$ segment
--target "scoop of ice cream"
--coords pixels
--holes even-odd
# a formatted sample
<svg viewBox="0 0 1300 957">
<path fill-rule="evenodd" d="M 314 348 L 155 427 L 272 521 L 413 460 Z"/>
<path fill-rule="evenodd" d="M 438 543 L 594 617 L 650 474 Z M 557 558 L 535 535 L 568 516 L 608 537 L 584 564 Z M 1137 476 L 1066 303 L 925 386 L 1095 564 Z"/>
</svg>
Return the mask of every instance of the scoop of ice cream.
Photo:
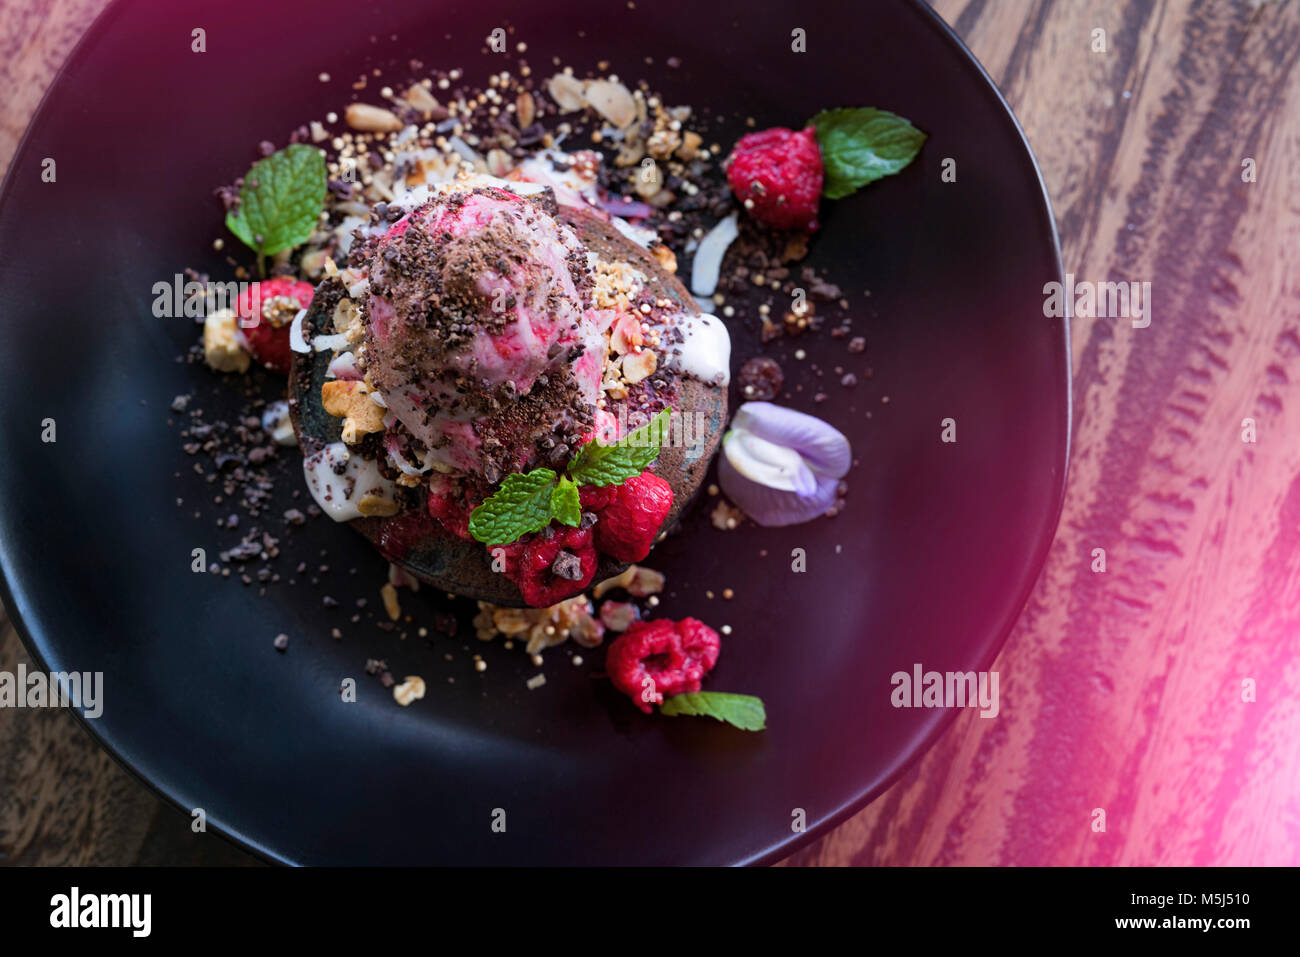
<svg viewBox="0 0 1300 957">
<path fill-rule="evenodd" d="M 438 195 L 397 222 L 365 251 L 370 293 L 362 314 L 367 336 L 362 363 L 393 414 L 428 451 L 428 461 L 436 467 L 481 476 L 490 483 L 530 465 L 565 462 L 579 438 L 591 431 L 605 352 L 603 337 L 610 315 L 590 308 L 590 275 L 586 251 L 572 230 L 554 217 L 544 204 L 495 187 Z"/>
</svg>

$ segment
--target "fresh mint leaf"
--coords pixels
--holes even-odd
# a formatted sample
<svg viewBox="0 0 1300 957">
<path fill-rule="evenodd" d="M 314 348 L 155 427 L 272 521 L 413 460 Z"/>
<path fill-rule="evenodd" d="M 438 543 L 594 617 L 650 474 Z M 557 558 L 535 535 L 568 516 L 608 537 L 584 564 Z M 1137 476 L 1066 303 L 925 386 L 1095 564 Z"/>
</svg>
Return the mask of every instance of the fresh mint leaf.
<svg viewBox="0 0 1300 957">
<path fill-rule="evenodd" d="M 552 492 L 556 485 L 557 474 L 549 469 L 541 468 L 525 473 L 514 473 L 507 476 L 495 493 L 472 511 L 468 528 L 474 538 L 490 546 L 508 544 L 529 533 L 539 531 L 552 521 Z"/>
<path fill-rule="evenodd" d="M 915 158 L 927 137 L 907 120 L 890 112 L 873 108 L 842 108 L 822 111 L 808 122 L 815 127 L 825 170 L 823 192 L 828 199 L 839 199 L 876 180 L 899 172 Z"/>
<path fill-rule="evenodd" d="M 667 432 L 672 410 L 665 407 L 644 426 L 634 430 L 614 445 L 603 445 L 594 440 L 581 447 L 567 470 L 576 484 L 602 486 L 619 485 L 644 471 L 658 456 Z"/>
<path fill-rule="evenodd" d="M 568 476 L 561 476 L 557 485 L 551 493 L 550 508 L 554 517 L 563 524 L 575 527 L 579 526 L 581 522 L 581 505 L 578 487 Z"/>
<path fill-rule="evenodd" d="M 615 445 L 605 446 L 593 441 L 582 447 L 568 467 L 568 474 L 557 478 L 556 473 L 546 468 L 508 475 L 497 490 L 470 514 L 469 531 L 474 538 L 490 546 L 510 543 L 522 536 L 543 529 L 554 519 L 577 528 L 581 522 L 581 503 L 578 485 L 618 485 L 642 472 L 658 455 L 669 425 L 671 409 L 666 408 Z"/>
<path fill-rule="evenodd" d="M 661 714 L 672 716 L 686 715 L 697 716 L 708 716 L 746 731 L 760 731 L 765 729 L 766 716 L 764 704 L 758 697 L 740 694 L 717 692 L 697 692 L 676 695 L 666 698 L 661 707 Z"/>
<path fill-rule="evenodd" d="M 262 159 L 249 170 L 240 189 L 238 211 L 226 214 L 226 226 L 243 242 L 261 256 L 272 255 L 304 243 L 316 228 L 326 195 L 326 170 L 324 155 L 320 149 L 299 142 Z"/>
</svg>

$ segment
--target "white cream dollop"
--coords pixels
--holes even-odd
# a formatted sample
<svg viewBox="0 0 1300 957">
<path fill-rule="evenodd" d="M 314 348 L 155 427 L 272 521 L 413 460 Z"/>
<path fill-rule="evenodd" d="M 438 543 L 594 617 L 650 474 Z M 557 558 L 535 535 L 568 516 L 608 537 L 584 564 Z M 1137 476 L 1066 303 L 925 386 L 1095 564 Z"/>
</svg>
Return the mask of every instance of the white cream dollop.
<svg viewBox="0 0 1300 957">
<path fill-rule="evenodd" d="M 696 315 L 679 317 L 676 324 L 685 338 L 680 347 L 680 360 L 683 373 L 706 383 L 724 386 L 730 383 L 730 364 L 731 344 L 728 330 L 721 320 L 707 312 Z"/>
<path fill-rule="evenodd" d="M 304 459 L 304 472 L 309 490 L 317 504 L 334 521 L 343 522 L 362 517 L 358 504 L 367 494 L 393 501 L 396 495 L 396 485 L 382 476 L 375 461 L 352 455 L 344 443 L 336 441 Z M 342 475 L 335 470 L 339 463 L 343 463 Z"/>
</svg>

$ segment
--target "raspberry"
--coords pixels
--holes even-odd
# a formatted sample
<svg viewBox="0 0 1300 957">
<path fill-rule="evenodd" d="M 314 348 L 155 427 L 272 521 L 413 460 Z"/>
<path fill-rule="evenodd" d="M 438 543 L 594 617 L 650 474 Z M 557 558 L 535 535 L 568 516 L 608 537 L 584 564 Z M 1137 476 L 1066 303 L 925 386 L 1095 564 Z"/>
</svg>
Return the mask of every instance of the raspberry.
<svg viewBox="0 0 1300 957">
<path fill-rule="evenodd" d="M 470 514 L 479 503 L 467 501 L 458 488 L 447 486 L 445 490 L 437 488 L 431 483 L 427 500 L 427 508 L 429 515 L 439 520 L 446 530 L 457 537 L 467 541 L 476 541 L 469 531 Z"/>
<path fill-rule="evenodd" d="M 300 308 L 309 308 L 315 289 L 311 284 L 283 277 L 279 277 L 250 285 L 239 297 L 236 304 L 236 312 L 243 338 L 253 356 L 267 368 L 287 376 L 292 362 L 292 352 L 289 339 L 292 320 Z"/>
<path fill-rule="evenodd" d="M 673 503 L 673 492 L 669 483 L 650 472 L 646 471 L 616 486 L 596 492 L 612 492 L 604 506 L 595 506 L 598 496 L 594 494 L 583 500 L 583 506 L 596 512 L 598 519 L 595 529 L 595 542 L 598 549 L 620 561 L 633 562 L 645 559 Z"/>
<path fill-rule="evenodd" d="M 616 486 L 599 486 L 585 485 L 580 487 L 579 492 L 582 509 L 598 512 L 606 507 L 614 498 Z"/>
<path fill-rule="evenodd" d="M 505 573 L 519 588 L 527 604 L 532 607 L 548 607 L 583 591 L 594 576 L 598 561 L 590 530 L 570 527 L 549 527 L 536 534 L 509 545 L 489 547 L 489 555 L 499 547 L 505 554 Z"/>
<path fill-rule="evenodd" d="M 641 621 L 634 623 L 610 645 L 606 659 L 606 670 L 616 688 L 631 698 L 644 713 L 652 713 L 651 703 L 661 703 L 664 697 L 701 690 L 701 680 L 716 663 L 720 648 L 720 639 L 713 629 L 693 617 L 675 623 L 669 620 Z"/>
<path fill-rule="evenodd" d="M 808 127 L 798 132 L 779 127 L 745 135 L 736 144 L 727 161 L 727 179 L 735 195 L 743 202 L 754 219 L 775 229 L 814 232 L 818 228 L 817 217 L 823 182 L 823 163 L 814 128 Z"/>
<path fill-rule="evenodd" d="M 435 531 L 434 523 L 428 515 L 417 510 L 409 510 L 389 519 L 382 524 L 377 542 L 380 552 L 391 561 L 400 562 L 404 560 L 413 546 L 418 544 Z"/>
</svg>

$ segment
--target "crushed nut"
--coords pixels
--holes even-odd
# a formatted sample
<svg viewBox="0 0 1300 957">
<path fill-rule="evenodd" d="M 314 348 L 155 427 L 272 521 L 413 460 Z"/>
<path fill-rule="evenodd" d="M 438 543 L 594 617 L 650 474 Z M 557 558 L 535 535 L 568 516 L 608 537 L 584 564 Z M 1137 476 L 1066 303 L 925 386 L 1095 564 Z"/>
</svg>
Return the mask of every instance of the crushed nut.
<svg viewBox="0 0 1300 957">
<path fill-rule="evenodd" d="M 630 355 L 625 358 L 622 366 L 623 376 L 629 384 L 635 384 L 652 375 L 657 367 L 657 357 L 655 352 L 648 348 L 640 352 Z"/>
<path fill-rule="evenodd" d="M 641 140 L 636 138 L 630 138 L 622 144 L 614 161 L 616 167 L 626 167 L 636 165 L 645 155 L 644 146 Z"/>
<path fill-rule="evenodd" d="M 620 355 L 624 355 L 635 352 L 643 346 L 644 338 L 640 323 L 635 316 L 628 314 L 623 314 L 615 322 L 611 331 L 610 345 L 613 351 Z"/>
<path fill-rule="evenodd" d="M 537 655 L 547 648 L 558 645 L 571 638 L 580 645 L 590 648 L 599 645 L 603 638 L 604 628 L 592 615 L 592 607 L 585 595 L 579 595 L 546 608 L 534 609 L 505 608 L 479 601 L 479 613 L 474 620 L 476 635 L 481 640 L 491 640 L 499 634 L 507 638 L 522 637 L 526 639 L 525 651 L 531 655 Z"/>
<path fill-rule="evenodd" d="M 664 129 L 653 133 L 647 141 L 646 147 L 651 156 L 659 160 L 668 160 L 681 143 L 681 138 L 678 133 L 669 129 Z"/>
<path fill-rule="evenodd" d="M 635 597 L 645 597 L 662 592 L 666 582 L 665 576 L 661 572 L 642 566 L 632 566 L 634 574 L 631 580 L 625 587 L 628 592 Z"/>
<path fill-rule="evenodd" d="M 603 623 L 598 622 L 589 612 L 585 611 L 577 616 L 571 637 L 578 645 L 589 649 L 597 647 L 602 643 L 605 629 Z"/>
<path fill-rule="evenodd" d="M 677 269 L 677 260 L 673 251 L 666 245 L 661 242 L 657 242 L 650 250 L 651 253 L 665 271 L 671 273 L 675 273 Z"/>
<path fill-rule="evenodd" d="M 405 178 L 407 186 L 414 187 L 425 184 L 433 184 L 445 182 L 456 174 L 456 161 L 452 159 L 446 159 L 440 156 L 422 157 L 413 161 Z"/>
<path fill-rule="evenodd" d="M 360 315 L 353 300 L 345 297 L 338 302 L 332 315 L 332 323 L 335 333 L 348 333 L 354 323 L 360 326 Z"/>
<path fill-rule="evenodd" d="M 629 602 L 607 601 L 602 604 L 600 611 L 600 620 L 608 630 L 616 632 L 626 631 L 638 617 L 637 607 Z"/>
<path fill-rule="evenodd" d="M 586 104 L 586 98 L 584 92 L 585 84 L 570 74 L 559 73 L 552 77 L 548 84 L 548 91 L 550 95 L 560 108 L 562 113 L 574 112 L 583 108 Z"/>
<path fill-rule="evenodd" d="M 416 83 L 408 90 L 405 96 L 406 101 L 415 109 L 425 114 L 426 118 L 439 107 L 439 103 L 422 84 Z"/>
<path fill-rule="evenodd" d="M 358 502 L 357 506 L 358 510 L 363 516 L 372 517 L 389 517 L 396 514 L 400 511 L 400 505 L 395 501 L 375 494 L 365 494 Z"/>
<path fill-rule="evenodd" d="M 637 120 L 637 104 L 629 91 L 623 84 L 608 80 L 596 80 L 589 82 L 584 91 L 587 103 L 616 128 L 623 129 Z"/>
<path fill-rule="evenodd" d="M 400 706 L 407 707 L 414 701 L 425 697 L 426 685 L 422 678 L 418 676 L 407 676 L 402 683 L 393 687 L 393 698 Z"/>
<path fill-rule="evenodd" d="M 221 309 L 208 315 L 204 321 L 203 340 L 205 362 L 213 371 L 246 373 L 250 363 L 250 356 L 241 346 L 237 332 L 237 318 L 231 309 Z"/>
<path fill-rule="evenodd" d="M 598 258 L 593 264 L 593 300 L 596 306 L 603 309 L 613 308 L 628 310 L 628 300 L 639 293 L 646 281 L 646 276 L 626 263 L 612 263 Z"/>
<path fill-rule="evenodd" d="M 739 526 L 744 518 L 744 513 L 725 499 L 720 499 L 711 514 L 711 520 L 714 527 L 723 530 L 733 530 Z"/>
<path fill-rule="evenodd" d="M 396 587 L 391 583 L 387 583 L 381 587 L 380 592 L 385 608 L 385 610 L 390 620 L 395 621 L 399 620 L 401 615 L 401 610 Z"/>
<path fill-rule="evenodd" d="M 496 148 L 488 152 L 485 158 L 489 174 L 500 178 L 505 177 L 513 168 L 514 164 L 511 155 L 504 150 Z"/>
<path fill-rule="evenodd" d="M 618 575 L 598 583 L 594 588 L 592 593 L 594 598 L 599 599 L 608 591 L 618 588 L 626 588 L 635 578 L 637 571 L 637 565 L 630 565 Z"/>
<path fill-rule="evenodd" d="M 344 419 L 341 438 L 344 443 L 351 445 L 358 443 L 363 435 L 383 431 L 384 409 L 370 398 L 371 391 L 365 382 L 354 380 L 331 380 L 324 383 L 321 390 L 323 407 L 330 415 Z"/>
<path fill-rule="evenodd" d="M 522 91 L 516 99 L 516 114 L 519 128 L 523 130 L 532 125 L 536 114 L 535 100 L 528 91 Z"/>
<path fill-rule="evenodd" d="M 677 149 L 677 155 L 680 159 L 688 161 L 696 157 L 698 150 L 702 143 L 702 137 L 698 134 L 691 131 L 687 131 L 682 134 L 682 140 L 681 144 Z"/>
<path fill-rule="evenodd" d="M 345 119 L 348 125 L 356 130 L 367 132 L 397 132 L 403 128 L 402 121 L 390 110 L 366 104 L 355 103 L 347 105 Z"/>
<path fill-rule="evenodd" d="M 643 199 L 652 200 L 663 190 L 664 178 L 660 167 L 648 159 L 637 172 L 634 178 L 634 191 Z"/>
</svg>

